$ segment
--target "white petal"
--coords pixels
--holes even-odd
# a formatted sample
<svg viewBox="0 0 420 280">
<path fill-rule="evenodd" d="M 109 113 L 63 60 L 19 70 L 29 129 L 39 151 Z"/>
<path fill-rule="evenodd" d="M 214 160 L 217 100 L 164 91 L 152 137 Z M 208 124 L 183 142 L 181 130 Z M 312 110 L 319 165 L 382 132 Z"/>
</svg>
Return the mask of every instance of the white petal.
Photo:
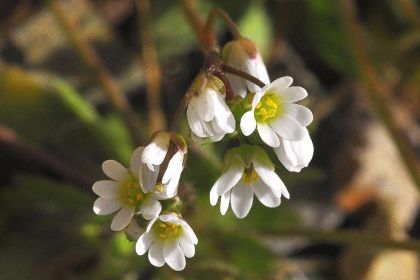
<svg viewBox="0 0 420 280">
<path fill-rule="evenodd" d="M 164 255 L 163 252 L 163 245 L 161 241 L 157 240 L 155 240 L 150 247 L 148 254 L 148 258 L 151 264 L 157 267 L 161 267 L 164 265 L 165 261 Z"/>
<path fill-rule="evenodd" d="M 184 255 L 188 258 L 190 258 L 194 256 L 195 254 L 195 247 L 193 243 L 189 240 L 189 238 L 184 235 L 180 237 L 180 238 L 178 241 L 180 246 L 182 250 Z"/>
<path fill-rule="evenodd" d="M 102 168 L 104 173 L 110 178 L 118 182 L 119 182 L 125 179 L 125 177 L 129 175 L 125 167 L 118 162 L 114 160 L 108 160 L 104 162 L 103 161 Z"/>
<path fill-rule="evenodd" d="M 217 194 L 216 187 L 212 187 L 210 193 L 210 203 L 213 207 L 214 206 L 217 204 L 219 196 Z"/>
<path fill-rule="evenodd" d="M 234 213 L 238 218 L 243 218 L 247 216 L 252 206 L 253 200 L 253 192 L 250 185 L 244 185 L 241 180 L 232 190 L 231 199 L 231 206 Z"/>
<path fill-rule="evenodd" d="M 176 213 L 172 212 L 171 213 L 165 214 L 159 216 L 159 219 L 164 222 L 168 222 L 176 224 L 180 224 L 181 219 L 179 217 Z"/>
<path fill-rule="evenodd" d="M 196 97 L 193 97 L 190 102 L 187 109 L 187 117 L 190 128 L 194 134 L 198 136 L 199 137 L 205 137 L 206 135 L 201 125 L 200 120 L 199 113 L 198 115 L 197 108 Z"/>
<path fill-rule="evenodd" d="M 103 198 L 108 200 L 113 199 L 118 195 L 118 191 L 119 183 L 109 180 L 102 180 L 94 183 L 92 187 L 93 192 L 99 196 Z"/>
<path fill-rule="evenodd" d="M 151 171 L 147 166 L 143 164 L 141 167 L 140 172 L 140 183 L 142 190 L 146 193 L 152 190 L 155 186 L 157 182 L 157 178 L 159 174 L 159 170 L 160 168 L 161 167 L 157 166 L 154 167 L 155 171 Z"/>
<path fill-rule="evenodd" d="M 166 132 L 158 132 L 151 143 L 144 148 L 141 159 L 143 163 L 146 163 L 156 165 L 160 165 L 163 161 L 166 155 L 169 146 L 169 142 L 170 138 L 168 133 Z"/>
<path fill-rule="evenodd" d="M 242 165 L 233 165 L 217 180 L 213 186 L 213 188 L 216 188 L 216 192 L 219 196 L 224 193 L 228 191 L 235 185 L 236 185 L 241 178 L 243 174 L 244 168 Z"/>
<path fill-rule="evenodd" d="M 286 140 L 297 141 L 302 140 L 305 135 L 305 128 L 300 125 L 297 121 L 287 115 L 283 115 L 285 116 L 280 117 L 269 124 L 278 135 Z"/>
<path fill-rule="evenodd" d="M 231 87 L 235 94 L 240 96 L 244 99 L 247 93 L 247 85 L 245 80 L 235 75 L 230 74 L 226 74 L 228 80 Z M 229 64 L 233 66 L 235 65 L 228 63 Z"/>
<path fill-rule="evenodd" d="M 177 151 L 170 160 L 167 167 L 162 179 L 162 183 L 164 184 L 168 183 L 170 179 L 174 176 L 175 177 L 182 172 L 183 166 L 184 153 L 180 152 L 182 151 Z"/>
<path fill-rule="evenodd" d="M 131 221 L 134 214 L 134 209 L 130 208 L 122 207 L 119 211 L 114 217 L 111 224 L 111 229 L 115 231 L 120 231 L 127 227 Z"/>
<path fill-rule="evenodd" d="M 293 103 L 301 100 L 307 97 L 308 93 L 307 92 L 304 88 L 298 86 L 294 86 L 282 90 L 277 93 L 281 96 L 281 100 L 286 103 Z"/>
<path fill-rule="evenodd" d="M 271 147 L 278 147 L 280 144 L 279 136 L 276 134 L 270 126 L 264 123 L 257 123 L 257 129 L 260 136 L 263 141 L 263 142 Z"/>
<path fill-rule="evenodd" d="M 144 148 L 145 147 L 141 146 L 134 151 L 131 157 L 130 164 L 130 168 L 133 175 L 137 178 L 139 177 L 140 169 L 142 164 L 141 159 L 141 155 Z"/>
<path fill-rule="evenodd" d="M 152 219 L 149 223 L 146 228 L 146 232 L 148 232 L 148 234 L 151 230 L 154 224 L 158 219 L 160 217 L 156 217 Z"/>
<path fill-rule="evenodd" d="M 215 108 L 215 117 L 214 115 L 217 125 L 217 127 L 221 128 L 223 132 L 227 133 L 231 133 L 235 130 L 236 126 L 235 120 L 233 115 L 228 106 L 227 106 L 223 96 L 219 94 L 218 93 L 215 97 L 214 101 L 217 105 Z"/>
<path fill-rule="evenodd" d="M 249 73 L 257 78 L 266 84 L 269 84 L 270 82 L 267 70 L 265 65 L 259 52 L 258 52 L 256 56 L 252 61 L 254 66 L 250 68 L 250 72 Z M 247 81 L 247 85 L 249 90 L 252 92 L 256 92 L 260 90 L 259 86 L 249 81 Z"/>
<path fill-rule="evenodd" d="M 211 136 L 208 137 L 214 142 L 217 142 L 224 138 L 225 133 L 219 134 L 221 133 L 215 133 Z"/>
<path fill-rule="evenodd" d="M 297 104 L 285 104 L 284 107 L 285 110 L 284 113 L 290 116 L 296 120 L 303 126 L 308 126 L 313 120 L 313 115 L 311 111 L 307 108 L 301 105 Z"/>
<path fill-rule="evenodd" d="M 248 136 L 253 133 L 254 130 L 255 132 L 256 126 L 256 122 L 254 114 L 254 111 L 247 111 L 242 117 L 240 123 L 241 130 L 244 135 L 247 136 Z"/>
<path fill-rule="evenodd" d="M 285 166 L 286 169 L 292 172 L 298 172 L 296 167 L 298 166 L 298 161 L 296 155 L 293 150 L 291 145 L 292 141 L 284 140 L 282 139 L 280 144 L 274 151 L 276 154 L 281 163 Z"/>
<path fill-rule="evenodd" d="M 93 210 L 95 214 L 100 215 L 107 215 L 115 212 L 119 209 L 121 208 L 121 203 L 115 200 L 106 200 L 100 197 L 94 202 Z"/>
<path fill-rule="evenodd" d="M 198 98 L 198 111 L 201 119 L 205 121 L 210 121 L 213 119 L 215 112 L 214 96 L 218 94 L 215 90 L 211 88 L 207 88 L 204 92 L 202 92 Z"/>
<path fill-rule="evenodd" d="M 154 235 L 146 232 L 144 232 L 139 238 L 136 243 L 136 245 L 135 249 L 137 254 L 139 255 L 143 255 L 149 248 L 152 243 L 155 239 Z"/>
<path fill-rule="evenodd" d="M 194 245 L 198 244 L 198 239 L 192 228 L 191 228 L 189 224 L 181 219 L 179 219 L 185 233 L 184 237 L 189 239 L 191 243 L 196 244 Z"/>
<path fill-rule="evenodd" d="M 263 88 L 266 90 L 270 90 L 272 89 L 276 91 L 277 92 L 281 93 L 286 89 L 292 84 L 293 80 L 292 78 L 288 76 L 283 76 L 285 77 L 281 77 L 272 82 L 271 84 L 266 87 Z"/>
<path fill-rule="evenodd" d="M 231 194 L 232 191 L 230 190 L 226 192 L 221 196 L 220 211 L 222 215 L 225 215 L 229 207 L 230 200 Z"/>
<path fill-rule="evenodd" d="M 258 199 L 264 206 L 272 208 L 279 206 L 281 202 L 281 197 L 276 195 L 272 190 L 272 189 L 265 184 L 265 183 L 260 180 L 258 180 L 250 184 L 254 192 Z"/>
<path fill-rule="evenodd" d="M 274 171 L 274 167 L 269 167 L 257 161 L 253 161 L 253 165 L 256 172 L 263 182 L 269 187 L 270 187 L 276 196 L 281 196 L 282 190 L 282 186 L 284 186 L 284 184 L 277 174 Z"/>
<path fill-rule="evenodd" d="M 141 215 L 142 215 L 144 219 L 149 220 L 150 220 L 156 217 L 160 214 L 162 208 L 161 203 L 152 198 L 147 198 L 142 204 L 140 208 Z"/>
<path fill-rule="evenodd" d="M 179 245 L 177 241 L 173 241 L 166 241 L 164 244 L 163 253 L 164 251 L 164 257 L 167 264 L 173 269 L 177 271 L 180 271 L 184 269 L 186 264 L 185 257 L 182 250 Z"/>
</svg>

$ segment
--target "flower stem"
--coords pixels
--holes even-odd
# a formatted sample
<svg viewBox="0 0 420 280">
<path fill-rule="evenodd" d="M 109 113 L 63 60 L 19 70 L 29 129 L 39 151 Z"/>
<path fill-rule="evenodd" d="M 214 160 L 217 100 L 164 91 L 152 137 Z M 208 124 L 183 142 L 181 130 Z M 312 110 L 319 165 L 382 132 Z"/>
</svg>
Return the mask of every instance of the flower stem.
<svg viewBox="0 0 420 280">
<path fill-rule="evenodd" d="M 368 88 L 369 98 L 376 112 L 390 134 L 397 148 L 409 174 L 420 192 L 420 172 L 415 154 L 400 128 L 398 126 L 387 102 L 385 98 L 391 95 L 391 90 L 387 87 L 385 82 L 381 80 L 367 52 L 364 42 L 362 26 L 357 20 L 356 11 L 354 1 L 346 0 L 340 0 L 341 12 L 343 16 L 344 25 L 346 29 L 353 54 L 358 68 L 362 78 Z"/>
<path fill-rule="evenodd" d="M 253 83 L 262 88 L 262 86 L 263 88 L 266 84 L 257 78 L 252 75 L 248 74 L 248 73 L 234 67 L 224 64 L 223 63 L 222 70 L 223 70 L 228 73 L 241 77 Z"/>
<path fill-rule="evenodd" d="M 137 144 L 141 144 L 143 136 L 141 132 L 143 131 L 140 121 L 132 109 L 122 90 L 105 67 L 103 62 L 99 57 L 91 45 L 86 42 L 78 33 L 76 24 L 68 17 L 60 1 L 52 0 L 45 0 L 50 10 L 56 18 L 65 36 L 84 63 L 89 72 L 102 88 L 105 94 L 114 108 L 120 115 L 130 132 L 134 142 Z"/>
<path fill-rule="evenodd" d="M 148 113 L 149 128 L 150 134 L 166 128 L 166 123 L 165 116 L 161 108 L 160 88 L 161 78 L 161 73 L 158 61 L 156 47 L 151 33 L 150 0 L 137 0 L 137 8 L 139 16 L 140 43 L 142 51 L 142 58 L 144 65 L 146 80 L 147 91 Z"/>
<path fill-rule="evenodd" d="M 235 39 L 239 39 L 242 37 L 239 29 L 237 25 L 226 12 L 222 9 L 218 8 L 214 8 L 210 12 L 206 22 L 205 29 L 207 32 L 214 33 L 214 29 L 215 21 L 217 16 L 221 18 L 224 22 L 232 34 L 234 38 Z"/>
</svg>

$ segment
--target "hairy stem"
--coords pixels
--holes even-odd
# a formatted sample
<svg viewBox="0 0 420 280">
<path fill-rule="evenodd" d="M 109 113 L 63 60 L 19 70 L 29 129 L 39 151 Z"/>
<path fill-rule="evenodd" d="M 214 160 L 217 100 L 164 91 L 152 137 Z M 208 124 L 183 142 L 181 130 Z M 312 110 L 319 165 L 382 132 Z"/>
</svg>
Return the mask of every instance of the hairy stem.
<svg viewBox="0 0 420 280">
<path fill-rule="evenodd" d="M 65 10 L 59 0 L 45 0 L 67 39 L 84 63 L 89 72 L 102 88 L 106 96 L 114 108 L 120 115 L 130 132 L 135 143 L 140 144 L 142 139 L 140 122 L 131 107 L 124 94 L 119 86 L 105 67 L 102 61 L 98 56 L 92 46 L 85 41 L 78 33 L 76 23 L 71 20 L 66 14 Z"/>
<path fill-rule="evenodd" d="M 243 78 L 253 83 L 262 88 L 262 86 L 263 88 L 266 84 L 254 76 L 249 74 L 248 73 L 234 67 L 225 64 L 222 66 L 222 70 L 226 72 Z"/>
<path fill-rule="evenodd" d="M 375 110 L 387 129 L 396 145 L 407 170 L 420 192 L 420 172 L 415 154 L 411 146 L 398 126 L 387 102 L 386 97 L 391 95 L 390 89 L 386 87 L 386 83 L 382 81 L 373 64 L 368 54 L 363 36 L 363 31 L 361 26 L 357 19 L 357 15 L 354 1 L 348 0 L 340 0 L 342 17 L 356 63 L 362 78 L 368 89 L 368 96 Z"/>
<path fill-rule="evenodd" d="M 214 28 L 216 17 L 220 17 L 224 22 L 235 39 L 239 39 L 242 37 L 239 29 L 237 25 L 230 17 L 225 11 L 219 8 L 215 8 L 210 11 L 205 27 L 205 30 L 208 32 L 215 33 Z"/>
</svg>

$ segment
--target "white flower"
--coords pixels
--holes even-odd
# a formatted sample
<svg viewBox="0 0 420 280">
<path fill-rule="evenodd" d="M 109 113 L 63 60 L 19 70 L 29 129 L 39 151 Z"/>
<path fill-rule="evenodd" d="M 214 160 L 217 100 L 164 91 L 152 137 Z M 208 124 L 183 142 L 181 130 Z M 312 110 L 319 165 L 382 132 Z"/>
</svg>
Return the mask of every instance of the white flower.
<svg viewBox="0 0 420 280">
<path fill-rule="evenodd" d="M 245 136 L 249 136 L 256 128 L 264 143 L 274 148 L 279 147 L 281 143 L 281 139 L 291 141 L 300 141 L 307 135 L 307 131 L 305 127 L 311 123 L 313 119 L 312 111 L 301 105 L 295 104 L 295 102 L 302 100 L 308 95 L 304 88 L 295 86 L 290 87 L 293 80 L 291 77 L 286 76 L 278 79 L 266 86 L 256 93 L 252 101 L 252 108 L 242 116 L 240 124 L 241 130 Z"/>
<path fill-rule="evenodd" d="M 274 149 L 275 152 L 278 158 L 285 167 L 288 170 L 292 172 L 300 172 L 302 168 L 307 167 L 313 156 L 314 148 L 313 144 L 310 137 L 307 129 L 305 129 L 305 135 L 303 139 L 299 141 L 292 141 L 280 139 L 280 146 Z"/>
<path fill-rule="evenodd" d="M 203 90 L 197 92 L 192 97 L 188 105 L 187 112 L 187 117 L 189 125 L 194 136 L 201 138 L 209 137 L 212 141 L 216 142 L 222 139 L 226 134 L 234 132 L 235 128 L 235 120 L 233 115 L 225 101 L 225 95 L 221 92 L 224 86 L 222 81 L 216 77 L 212 76 L 206 78 L 206 84 Z"/>
<path fill-rule="evenodd" d="M 266 67 L 260 54 L 254 42 L 245 38 L 241 38 L 241 39 L 229 42 L 224 47 L 222 56 L 224 61 L 229 65 L 248 73 L 257 78 L 266 84 L 270 83 L 270 82 Z M 226 74 L 226 75 L 231 86 L 235 93 L 243 98 L 247 95 L 247 91 L 254 92 L 258 91 L 260 88 L 253 83 L 235 75 L 231 74 Z"/>
<path fill-rule="evenodd" d="M 134 215 L 140 212 L 143 217 L 149 220 L 158 216 L 162 208 L 160 203 L 153 198 L 151 193 L 147 193 L 139 184 L 139 172 L 141 164 L 140 158 L 143 147 L 139 147 L 132 155 L 131 162 L 129 170 L 116 161 L 112 160 L 105 161 L 102 165 L 103 172 L 112 180 L 104 180 L 98 181 L 93 184 L 92 189 L 99 197 L 94 203 L 93 210 L 97 215 L 108 215 L 117 212 L 112 221 L 111 225 L 111 229 L 115 231 L 120 231 L 129 225 Z"/>
<path fill-rule="evenodd" d="M 252 205 L 254 194 L 261 203 L 266 206 L 272 208 L 279 206 L 281 202 L 282 195 L 288 199 L 290 196 L 283 182 L 275 172 L 274 168 L 265 152 L 257 146 L 244 145 L 230 150 L 227 154 L 224 172 L 221 176 L 215 183 L 210 192 L 210 204 L 214 206 L 218 203 L 218 198 L 221 197 L 220 207 L 221 215 L 225 214 L 230 204 L 235 215 L 239 218 L 243 218 L 248 215 Z"/>
<path fill-rule="evenodd" d="M 174 197 L 177 193 L 179 180 L 183 169 L 184 157 L 186 153 L 186 148 L 185 141 L 183 144 L 183 139 L 174 144 L 173 138 L 169 132 L 160 131 L 155 136 L 150 144 L 144 148 L 141 157 L 142 166 L 140 168 L 140 178 L 142 186 L 146 192 L 153 191 L 155 199 L 166 199 Z M 163 173 L 161 169 L 163 164 L 166 164 L 166 168 Z"/>
<path fill-rule="evenodd" d="M 136 244 L 136 251 L 138 255 L 144 255 L 148 250 L 148 257 L 151 264 L 157 267 L 161 267 L 166 263 L 173 269 L 177 271 L 184 270 L 186 263 L 185 257 L 190 258 L 195 255 L 195 247 L 198 243 L 198 240 L 194 232 L 190 226 L 175 213 L 168 213 L 170 214 L 161 215 L 150 222 L 145 232 L 141 235 Z"/>
</svg>

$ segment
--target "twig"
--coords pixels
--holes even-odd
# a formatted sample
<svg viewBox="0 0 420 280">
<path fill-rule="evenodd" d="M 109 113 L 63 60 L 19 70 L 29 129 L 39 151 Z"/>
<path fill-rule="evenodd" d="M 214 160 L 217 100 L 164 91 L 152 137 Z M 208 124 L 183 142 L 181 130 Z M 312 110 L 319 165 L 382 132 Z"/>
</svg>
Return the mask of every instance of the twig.
<svg viewBox="0 0 420 280">
<path fill-rule="evenodd" d="M 17 153 L 22 156 L 27 160 L 29 159 L 44 167 L 68 181 L 74 183 L 79 186 L 83 187 L 84 191 L 94 181 L 93 178 L 86 177 L 72 168 L 53 154 L 36 145 L 28 143 L 23 140 L 12 130 L 4 126 L 0 125 L 0 146 L 3 146 Z"/>
<path fill-rule="evenodd" d="M 266 84 L 257 78 L 252 75 L 248 74 L 248 73 L 234 67 L 224 64 L 222 67 L 222 68 L 225 72 L 230 73 L 237 76 L 241 77 L 253 83 L 262 88 L 262 86 L 263 88 Z"/>
<path fill-rule="evenodd" d="M 219 16 L 224 22 L 232 34 L 234 38 L 235 39 L 239 39 L 242 37 L 239 29 L 237 25 L 225 11 L 219 8 L 214 8 L 210 12 L 206 23 L 204 29 L 208 32 L 215 33 L 214 30 L 215 21 L 217 16 Z"/>
<path fill-rule="evenodd" d="M 289 228 L 276 231 L 267 232 L 263 232 L 264 235 L 272 235 L 286 237 L 300 237 L 309 239 L 313 241 L 319 241 L 329 243 L 349 245 L 360 246 L 370 246 L 382 248 L 388 248 L 415 251 L 420 254 L 420 241 L 416 240 L 396 240 L 370 233 L 351 231 L 338 231 L 340 230 L 329 231 L 308 229 L 294 228 Z"/>
<path fill-rule="evenodd" d="M 137 0 L 137 7 L 139 18 L 140 44 L 142 48 L 142 60 L 143 60 L 146 78 L 147 92 L 148 109 L 149 129 L 151 134 L 159 130 L 166 129 L 166 123 L 165 116 L 161 108 L 160 86 L 161 80 L 161 70 L 158 61 L 155 43 L 152 35 L 150 31 L 151 27 L 150 6 L 150 0 Z"/>
<path fill-rule="evenodd" d="M 94 50 L 78 33 L 76 23 L 71 20 L 67 15 L 59 0 L 45 0 L 49 8 L 56 18 L 64 34 L 72 46 L 81 58 L 92 76 L 96 79 L 114 108 L 121 116 L 127 127 L 131 133 L 133 139 L 136 144 L 141 144 L 142 136 L 141 132 L 143 128 L 139 124 L 138 119 L 117 83 L 112 77 L 105 67 L 103 63 Z"/>
<path fill-rule="evenodd" d="M 418 189 L 420 192 L 420 173 L 414 151 L 412 149 L 409 142 L 406 139 L 394 119 L 385 98 L 392 95 L 388 87 L 387 88 L 376 71 L 367 52 L 364 42 L 362 27 L 358 21 L 354 1 L 348 0 L 340 0 L 342 17 L 357 66 L 365 83 L 368 88 L 369 97 L 374 108 L 390 134 L 397 147 L 403 161 L 407 169 Z"/>
</svg>

